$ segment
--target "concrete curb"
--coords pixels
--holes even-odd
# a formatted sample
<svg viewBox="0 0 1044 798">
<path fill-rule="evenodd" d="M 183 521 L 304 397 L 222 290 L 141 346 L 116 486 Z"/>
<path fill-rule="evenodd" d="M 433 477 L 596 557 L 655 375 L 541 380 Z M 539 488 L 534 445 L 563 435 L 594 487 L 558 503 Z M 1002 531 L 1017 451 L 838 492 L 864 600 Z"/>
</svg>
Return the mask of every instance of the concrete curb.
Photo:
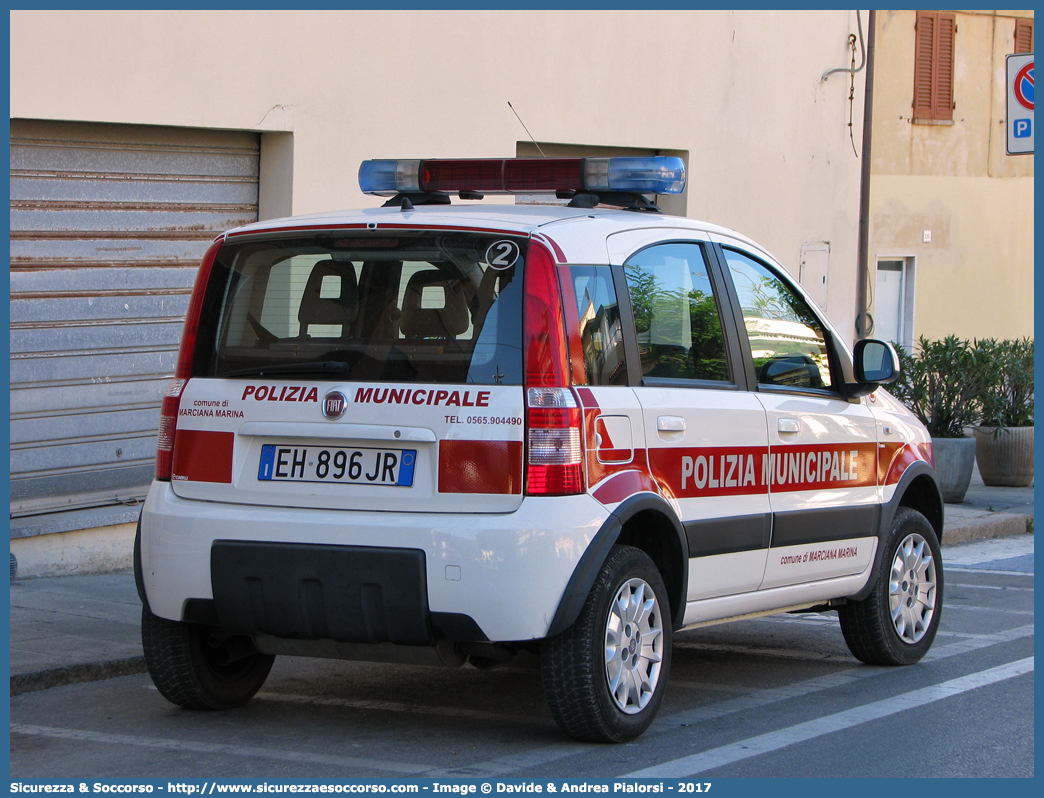
<svg viewBox="0 0 1044 798">
<path fill-rule="evenodd" d="M 147 672 L 143 655 L 123 659 L 69 666 L 28 673 L 12 675 L 10 679 L 10 696 L 73 684 L 96 681 Z"/>
<path fill-rule="evenodd" d="M 947 546 L 982 539 L 1008 537 L 1032 533 L 1032 516 L 1008 513 L 991 513 L 987 516 L 965 519 L 948 515 L 942 543 Z"/>
</svg>

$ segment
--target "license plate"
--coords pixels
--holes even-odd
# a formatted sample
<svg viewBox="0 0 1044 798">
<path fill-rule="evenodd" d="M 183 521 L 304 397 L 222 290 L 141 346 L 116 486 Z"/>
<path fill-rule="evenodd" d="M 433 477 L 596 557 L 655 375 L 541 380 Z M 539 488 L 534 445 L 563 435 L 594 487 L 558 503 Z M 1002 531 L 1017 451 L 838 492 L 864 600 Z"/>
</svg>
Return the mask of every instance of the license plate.
<svg viewBox="0 0 1044 798">
<path fill-rule="evenodd" d="M 264 481 L 284 481 L 365 484 L 412 487 L 417 450 L 304 446 L 265 444 L 262 448 L 257 479 Z"/>
</svg>

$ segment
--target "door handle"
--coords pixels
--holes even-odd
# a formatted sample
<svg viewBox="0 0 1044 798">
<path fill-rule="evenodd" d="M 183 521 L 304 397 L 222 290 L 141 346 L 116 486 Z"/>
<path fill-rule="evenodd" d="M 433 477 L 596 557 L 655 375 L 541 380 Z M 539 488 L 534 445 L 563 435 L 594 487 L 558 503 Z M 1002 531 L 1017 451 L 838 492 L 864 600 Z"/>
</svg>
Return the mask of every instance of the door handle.
<svg viewBox="0 0 1044 798">
<path fill-rule="evenodd" d="M 686 428 L 685 420 L 683 418 L 674 416 L 660 416 L 657 420 L 657 430 L 663 432 L 683 432 Z"/>
<path fill-rule="evenodd" d="M 779 418 L 777 424 L 778 433 L 789 434 L 799 433 L 801 428 L 799 420 L 790 418 Z"/>
</svg>

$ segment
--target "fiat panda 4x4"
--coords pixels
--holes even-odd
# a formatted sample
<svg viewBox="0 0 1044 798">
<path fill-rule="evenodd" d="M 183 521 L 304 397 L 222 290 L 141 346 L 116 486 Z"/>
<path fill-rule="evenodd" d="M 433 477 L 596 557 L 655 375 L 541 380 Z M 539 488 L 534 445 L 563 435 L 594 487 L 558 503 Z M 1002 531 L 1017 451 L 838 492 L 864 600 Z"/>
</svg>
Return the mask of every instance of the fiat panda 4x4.
<svg viewBox="0 0 1044 798">
<path fill-rule="evenodd" d="M 359 170 L 363 192 L 391 197 L 384 207 L 256 223 L 222 234 L 205 254 L 191 299 L 176 369 L 161 406 L 156 478 L 142 512 L 135 554 L 147 667 L 162 696 L 183 707 L 212 710 L 243 704 L 261 687 L 277 654 L 492 667 L 525 650 L 538 653 L 551 713 L 565 732 L 583 740 L 622 741 L 643 733 L 657 712 L 668 679 L 674 631 L 767 613 L 837 610 L 850 651 L 863 662 L 896 665 L 919 661 L 933 641 L 942 612 L 942 506 L 929 435 L 881 386 L 897 377 L 898 359 L 887 342 L 859 340 L 853 351 L 773 257 L 742 235 L 714 225 L 659 214 L 647 196 L 681 191 L 685 167 L 677 158 L 632 158 L 368 161 Z M 554 193 L 569 205 L 449 204 L 483 194 Z"/>
</svg>

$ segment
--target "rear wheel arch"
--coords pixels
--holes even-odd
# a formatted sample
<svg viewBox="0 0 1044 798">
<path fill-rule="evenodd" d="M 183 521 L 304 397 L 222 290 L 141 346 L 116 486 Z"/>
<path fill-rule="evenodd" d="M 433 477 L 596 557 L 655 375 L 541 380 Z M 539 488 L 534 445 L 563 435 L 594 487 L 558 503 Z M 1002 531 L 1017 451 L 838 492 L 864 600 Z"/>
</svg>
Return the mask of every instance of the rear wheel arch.
<svg viewBox="0 0 1044 798">
<path fill-rule="evenodd" d="M 599 742 L 625 742 L 642 734 L 653 721 L 663 697 L 671 663 L 671 622 L 664 610 L 665 589 L 658 569 L 644 552 L 632 546 L 614 545 L 606 559 L 575 623 L 560 634 L 544 640 L 541 650 L 541 675 L 550 712 L 562 730 L 578 739 Z"/>
<path fill-rule="evenodd" d="M 644 551 L 656 566 L 663 580 L 675 629 L 680 627 L 684 612 L 687 589 L 688 559 L 687 541 L 683 534 L 678 534 L 679 526 L 661 508 L 649 507 L 633 514 L 623 525 L 616 543 L 634 547 Z"/>
<path fill-rule="evenodd" d="M 140 600 L 143 606 L 146 610 L 150 609 L 144 582 L 144 573 L 141 550 L 142 522 L 143 509 L 138 517 L 133 547 L 133 570 L 136 589 Z"/>
<path fill-rule="evenodd" d="M 227 636 L 218 629 L 202 625 L 168 620 L 154 615 L 143 606 L 141 629 L 143 653 L 147 669 L 160 694 L 170 702 L 187 709 L 200 710 L 216 710 L 233 708 L 246 703 L 261 688 L 274 662 L 274 656 L 259 652 L 250 638 L 243 636 Z"/>
<path fill-rule="evenodd" d="M 571 576 L 546 635 L 551 638 L 569 628 L 577 619 L 599 572 L 615 545 L 620 544 L 635 547 L 646 553 L 656 566 L 664 582 L 668 598 L 673 628 L 679 628 L 684 616 L 688 571 L 688 546 L 682 525 L 670 505 L 661 497 L 652 493 L 643 493 L 629 497 L 612 512 L 582 555 Z"/>
</svg>

